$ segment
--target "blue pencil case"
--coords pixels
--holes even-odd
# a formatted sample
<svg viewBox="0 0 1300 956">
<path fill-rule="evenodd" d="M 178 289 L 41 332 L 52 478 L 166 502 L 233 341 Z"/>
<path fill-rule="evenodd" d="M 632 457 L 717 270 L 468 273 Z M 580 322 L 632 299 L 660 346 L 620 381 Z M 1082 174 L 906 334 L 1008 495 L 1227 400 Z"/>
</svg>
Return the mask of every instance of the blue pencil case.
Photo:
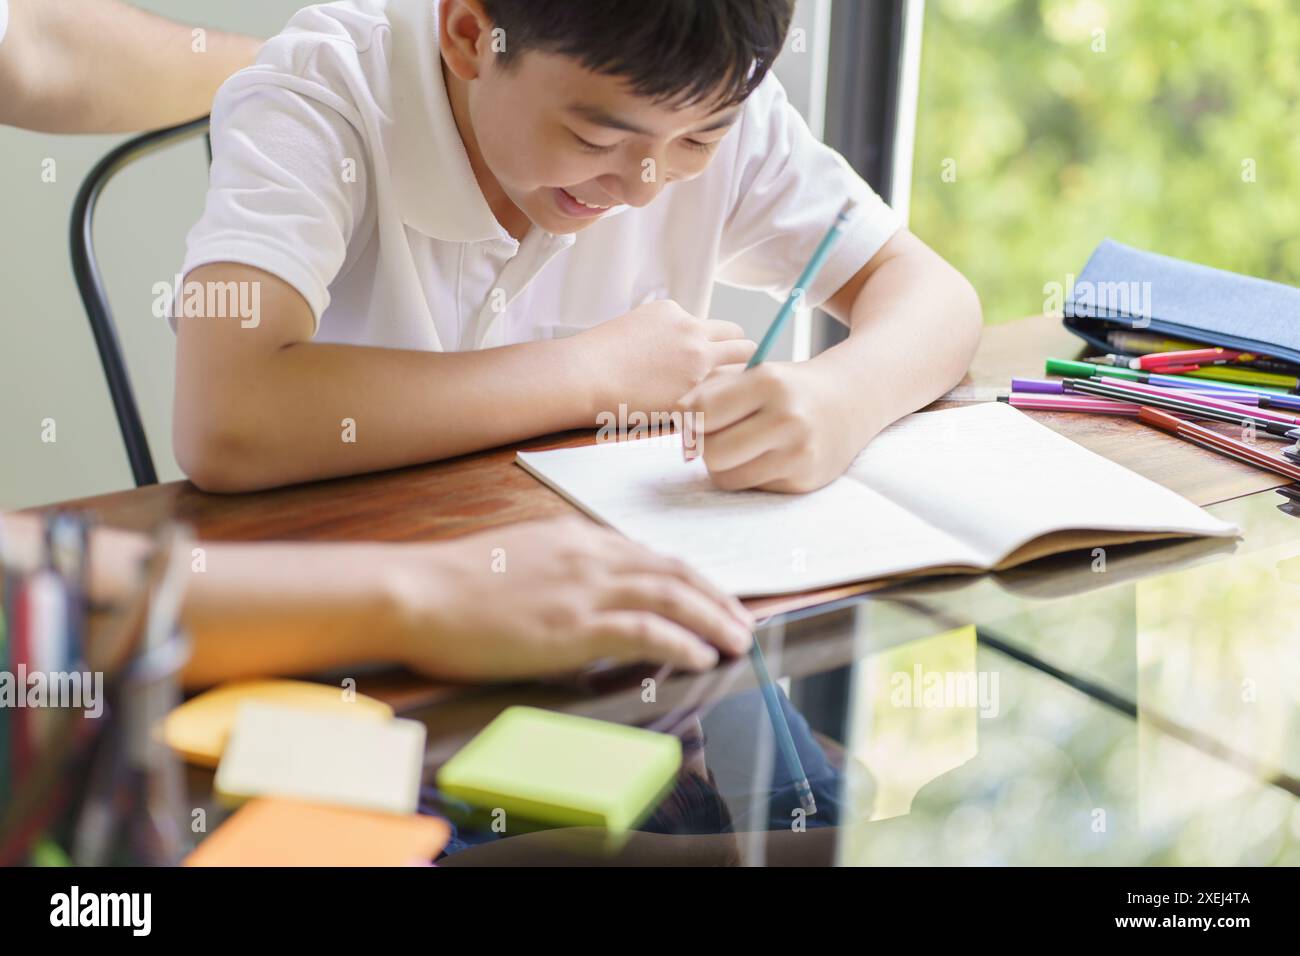
<svg viewBox="0 0 1300 956">
<path fill-rule="evenodd" d="M 1064 326 L 1103 353 L 1117 351 L 1107 343 L 1106 332 L 1121 329 L 1141 330 L 1204 344 L 1255 352 L 1300 365 L 1300 289 L 1279 283 L 1242 275 L 1140 250 L 1106 239 L 1097 247 L 1068 294 L 1064 307 Z"/>
</svg>

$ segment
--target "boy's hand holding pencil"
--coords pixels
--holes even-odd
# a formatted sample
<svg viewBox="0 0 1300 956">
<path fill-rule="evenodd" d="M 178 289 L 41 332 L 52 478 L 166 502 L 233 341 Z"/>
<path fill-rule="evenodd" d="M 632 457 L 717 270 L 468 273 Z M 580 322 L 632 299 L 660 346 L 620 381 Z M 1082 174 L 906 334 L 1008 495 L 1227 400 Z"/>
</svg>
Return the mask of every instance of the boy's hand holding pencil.
<svg viewBox="0 0 1300 956">
<path fill-rule="evenodd" d="M 748 362 L 756 347 L 738 324 L 729 321 L 701 319 L 682 309 L 674 300 L 655 300 L 575 336 L 572 341 L 585 351 L 583 364 L 594 371 L 596 377 L 595 412 L 616 411 L 620 404 L 646 413 L 673 410 L 677 399 L 720 366 Z"/>
<path fill-rule="evenodd" d="M 816 490 L 840 476 L 877 430 L 867 427 L 851 402 L 852 392 L 812 363 L 774 362 L 760 365 L 749 371 L 739 364 L 716 369 L 703 383 L 680 398 L 679 409 L 694 412 L 696 442 L 716 486 L 725 490 L 756 489 L 795 493 Z"/>
<path fill-rule="evenodd" d="M 884 423 L 873 424 L 845 395 L 852 395 L 854 382 L 809 363 L 763 363 L 821 269 L 857 205 L 846 199 L 746 366 L 717 370 L 706 382 L 682 396 L 677 407 L 694 412 L 696 441 L 702 443 L 705 461 L 715 485 L 725 490 L 757 489 L 797 493 L 815 490 L 838 478 Z M 850 367 L 850 377 L 861 378 L 857 370 Z"/>
</svg>

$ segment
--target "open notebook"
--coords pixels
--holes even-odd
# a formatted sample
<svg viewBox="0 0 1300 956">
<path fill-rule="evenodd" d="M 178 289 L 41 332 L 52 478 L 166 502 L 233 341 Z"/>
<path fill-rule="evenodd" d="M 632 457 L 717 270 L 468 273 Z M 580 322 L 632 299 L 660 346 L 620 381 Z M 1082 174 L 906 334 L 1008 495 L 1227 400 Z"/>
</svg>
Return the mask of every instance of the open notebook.
<svg viewBox="0 0 1300 956">
<path fill-rule="evenodd" d="M 1173 492 L 1075 444 L 1008 405 L 996 402 L 910 415 L 879 434 L 840 480 L 807 495 L 719 491 L 711 484 L 702 460 L 683 462 L 678 435 L 517 455 L 519 464 L 584 511 L 652 549 L 684 559 L 729 592 L 746 597 L 794 593 L 918 572 L 1001 569 L 1052 553 L 1155 538 L 1192 535 L 1231 536 L 1238 530 Z"/>
</svg>

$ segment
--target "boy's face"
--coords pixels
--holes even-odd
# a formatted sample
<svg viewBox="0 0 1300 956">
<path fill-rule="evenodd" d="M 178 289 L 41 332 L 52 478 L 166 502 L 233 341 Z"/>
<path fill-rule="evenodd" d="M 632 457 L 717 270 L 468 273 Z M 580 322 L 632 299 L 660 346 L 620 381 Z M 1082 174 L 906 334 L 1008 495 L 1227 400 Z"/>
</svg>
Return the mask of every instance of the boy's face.
<svg viewBox="0 0 1300 956">
<path fill-rule="evenodd" d="M 704 170 L 739 113 L 739 105 L 721 107 L 709 102 L 684 107 L 654 102 L 629 91 L 621 79 L 589 72 L 570 57 L 527 50 L 505 69 L 493 60 L 484 62 L 478 76 L 468 84 L 467 104 L 480 155 L 508 198 L 538 227 L 555 234 L 574 233 L 596 222 L 609 208 L 621 204 L 641 207 L 653 200 L 668 183 L 694 178 Z"/>
</svg>

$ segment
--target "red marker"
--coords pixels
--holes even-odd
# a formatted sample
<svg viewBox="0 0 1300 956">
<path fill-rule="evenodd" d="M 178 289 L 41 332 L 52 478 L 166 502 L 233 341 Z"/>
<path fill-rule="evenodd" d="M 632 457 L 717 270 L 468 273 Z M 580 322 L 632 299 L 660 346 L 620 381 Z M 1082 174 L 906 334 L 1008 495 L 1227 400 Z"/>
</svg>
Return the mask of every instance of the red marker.
<svg viewBox="0 0 1300 956">
<path fill-rule="evenodd" d="M 1144 370 L 1157 370 L 1168 373 L 1174 372 L 1176 366 L 1179 371 L 1193 370 L 1204 365 L 1217 365 L 1252 360 L 1256 357 L 1250 353 L 1217 347 L 1210 348 L 1150 353 L 1129 361 L 1129 368 Z"/>
</svg>

